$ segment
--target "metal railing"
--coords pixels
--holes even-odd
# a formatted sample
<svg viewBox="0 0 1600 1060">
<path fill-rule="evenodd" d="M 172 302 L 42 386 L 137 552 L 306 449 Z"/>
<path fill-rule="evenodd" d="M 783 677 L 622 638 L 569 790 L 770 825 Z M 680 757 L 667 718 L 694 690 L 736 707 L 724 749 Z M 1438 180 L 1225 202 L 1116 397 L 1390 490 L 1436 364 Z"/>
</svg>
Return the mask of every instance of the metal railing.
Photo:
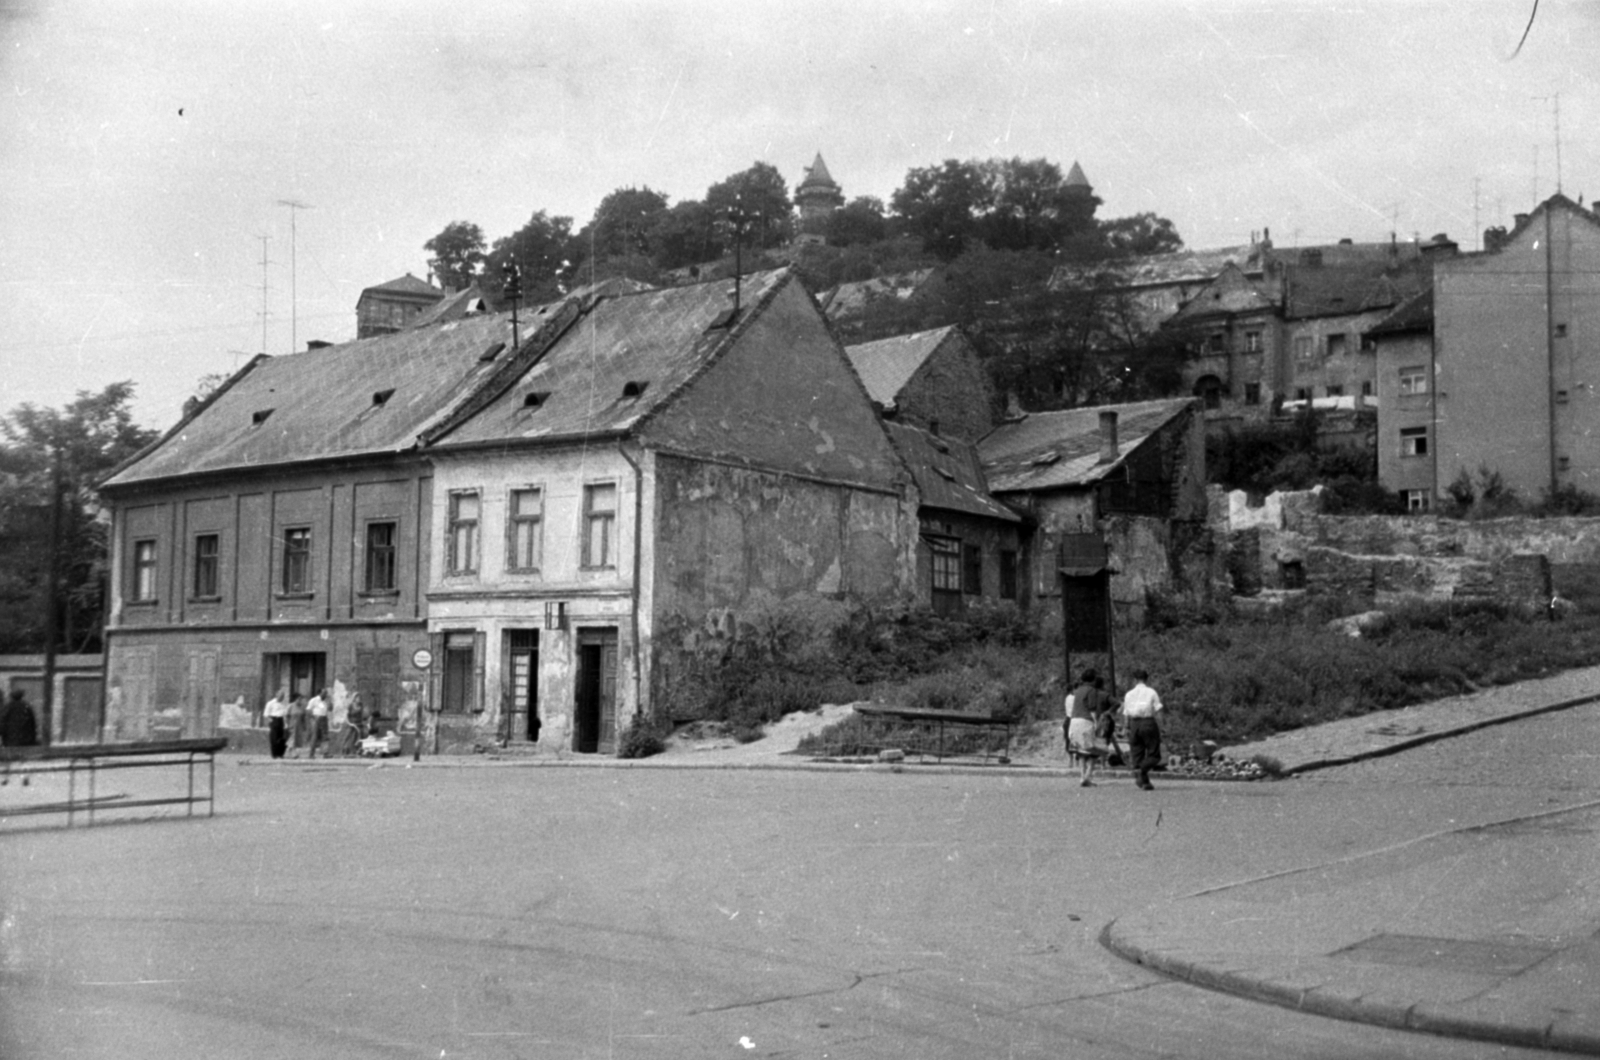
<svg viewBox="0 0 1600 1060">
<path fill-rule="evenodd" d="M 88 825 L 94 825 L 96 808 L 122 810 L 131 808 L 185 805 L 187 818 L 195 816 L 196 806 L 204 803 L 206 817 L 214 816 L 215 754 L 227 746 L 226 738 L 213 738 L 103 744 L 64 745 L 45 748 L 0 748 L 0 783 L 18 782 L 18 791 L 36 778 L 66 776 L 67 788 L 65 800 L 9 805 L 13 800 L 0 796 L 0 821 L 10 817 L 65 813 L 70 828 L 81 814 L 86 816 Z M 101 797 L 97 792 L 97 780 L 102 773 L 128 770 L 182 767 L 186 772 L 186 789 L 183 794 L 130 798 L 119 796 Z M 204 764 L 203 792 L 196 789 L 196 764 Z"/>
</svg>

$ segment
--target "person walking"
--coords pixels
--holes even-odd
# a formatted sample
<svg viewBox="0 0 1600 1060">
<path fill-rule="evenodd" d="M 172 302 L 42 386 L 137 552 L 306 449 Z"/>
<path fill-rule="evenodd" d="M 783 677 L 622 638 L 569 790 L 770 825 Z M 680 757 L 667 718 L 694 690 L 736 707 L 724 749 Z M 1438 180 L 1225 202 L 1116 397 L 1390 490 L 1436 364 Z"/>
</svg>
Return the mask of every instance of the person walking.
<svg viewBox="0 0 1600 1060">
<path fill-rule="evenodd" d="M 289 709 L 287 689 L 281 689 L 264 705 L 263 716 L 267 722 L 269 730 L 269 746 L 271 758 L 280 759 L 284 757 L 286 746 L 286 721 Z"/>
<path fill-rule="evenodd" d="M 1092 786 L 1091 779 L 1096 759 L 1102 753 L 1096 737 L 1099 717 L 1106 709 L 1106 696 L 1096 685 L 1097 672 L 1090 667 L 1083 672 L 1080 682 L 1066 698 L 1066 737 L 1068 753 L 1078 760 L 1080 768 L 1080 786 Z"/>
<path fill-rule="evenodd" d="M 0 715 L 0 745 L 7 747 L 29 747 L 38 745 L 37 720 L 22 688 L 12 688 L 9 699 Z"/>
<path fill-rule="evenodd" d="M 1148 671 L 1141 668 L 1133 670 L 1135 684 L 1124 696 L 1121 711 L 1128 723 L 1128 736 L 1130 763 L 1136 774 L 1136 786 L 1143 790 L 1154 790 L 1149 778 L 1149 771 L 1160 763 L 1160 738 L 1157 716 L 1164 708 L 1157 692 L 1148 685 Z"/>
<path fill-rule="evenodd" d="M 307 705 L 310 750 L 307 757 L 314 760 L 317 748 L 328 744 L 329 715 L 331 704 L 331 689 L 322 689 L 310 701 Z M 331 752 L 324 750 L 325 758 Z"/>
</svg>

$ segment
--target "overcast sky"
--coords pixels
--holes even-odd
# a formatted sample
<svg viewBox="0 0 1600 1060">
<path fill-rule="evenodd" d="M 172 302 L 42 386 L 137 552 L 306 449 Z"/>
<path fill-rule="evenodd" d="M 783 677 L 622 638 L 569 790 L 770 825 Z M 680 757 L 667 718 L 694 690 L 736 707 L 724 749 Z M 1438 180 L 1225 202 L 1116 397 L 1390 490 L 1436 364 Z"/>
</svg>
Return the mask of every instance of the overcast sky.
<svg viewBox="0 0 1600 1060">
<path fill-rule="evenodd" d="M 1570 197 L 1600 195 L 1600 2 L 1544 0 L 1518 53 L 1534 0 L 1482 2 L 913 2 L 909 0 L 436 3 L 395 0 L 349 3 L 0 0 L 0 282 L 0 413 L 24 401 L 53 405 L 123 378 L 137 382 L 137 418 L 150 427 L 168 427 L 199 377 L 315 339 L 353 339 L 359 291 L 407 273 L 427 275 L 423 243 L 454 219 L 477 222 L 491 241 L 510 234 L 540 208 L 583 224 L 608 190 L 645 183 L 679 201 L 759 159 L 777 167 L 793 186 L 819 150 L 847 196 L 889 196 L 910 169 L 950 158 L 1037 157 L 1082 165 L 1110 217 L 1150 210 L 1172 219 L 1189 247 L 1233 245 L 1268 227 L 1278 245 L 1448 233 L 1475 250 L 1478 228 L 1504 222 L 1556 190 L 1558 99 L 1562 188 Z"/>
</svg>

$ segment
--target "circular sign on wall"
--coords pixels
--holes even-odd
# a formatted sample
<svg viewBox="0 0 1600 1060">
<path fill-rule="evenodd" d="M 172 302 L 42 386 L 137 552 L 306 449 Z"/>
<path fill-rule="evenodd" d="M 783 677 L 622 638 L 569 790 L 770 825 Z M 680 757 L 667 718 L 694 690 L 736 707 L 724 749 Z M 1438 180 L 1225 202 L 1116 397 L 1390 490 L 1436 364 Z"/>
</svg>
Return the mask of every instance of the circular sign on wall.
<svg viewBox="0 0 1600 1060">
<path fill-rule="evenodd" d="M 412 655 L 412 661 L 415 668 L 421 670 L 426 670 L 430 667 L 433 660 L 431 652 L 427 649 L 419 649 Z"/>
</svg>

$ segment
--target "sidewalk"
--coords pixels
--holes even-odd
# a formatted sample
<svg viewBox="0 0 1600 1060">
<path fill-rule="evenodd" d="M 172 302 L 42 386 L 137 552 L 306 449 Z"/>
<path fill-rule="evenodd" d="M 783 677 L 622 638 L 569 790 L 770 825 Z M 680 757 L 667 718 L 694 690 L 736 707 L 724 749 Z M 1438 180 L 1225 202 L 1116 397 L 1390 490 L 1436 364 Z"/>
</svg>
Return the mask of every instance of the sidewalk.
<svg viewBox="0 0 1600 1060">
<path fill-rule="evenodd" d="M 1336 1018 L 1446 1035 L 1600 1056 L 1600 901 L 1593 884 L 1600 866 L 1600 800 L 1560 809 L 1424 836 L 1390 848 L 1199 892 L 1113 921 L 1101 935 L 1105 946 L 1129 960 L 1208 988 Z M 1600 667 L 1331 724 L 1225 750 L 1233 758 L 1272 754 L 1291 773 L 1354 762 L 1491 725 L 1592 702 L 1600 691 Z"/>
</svg>

